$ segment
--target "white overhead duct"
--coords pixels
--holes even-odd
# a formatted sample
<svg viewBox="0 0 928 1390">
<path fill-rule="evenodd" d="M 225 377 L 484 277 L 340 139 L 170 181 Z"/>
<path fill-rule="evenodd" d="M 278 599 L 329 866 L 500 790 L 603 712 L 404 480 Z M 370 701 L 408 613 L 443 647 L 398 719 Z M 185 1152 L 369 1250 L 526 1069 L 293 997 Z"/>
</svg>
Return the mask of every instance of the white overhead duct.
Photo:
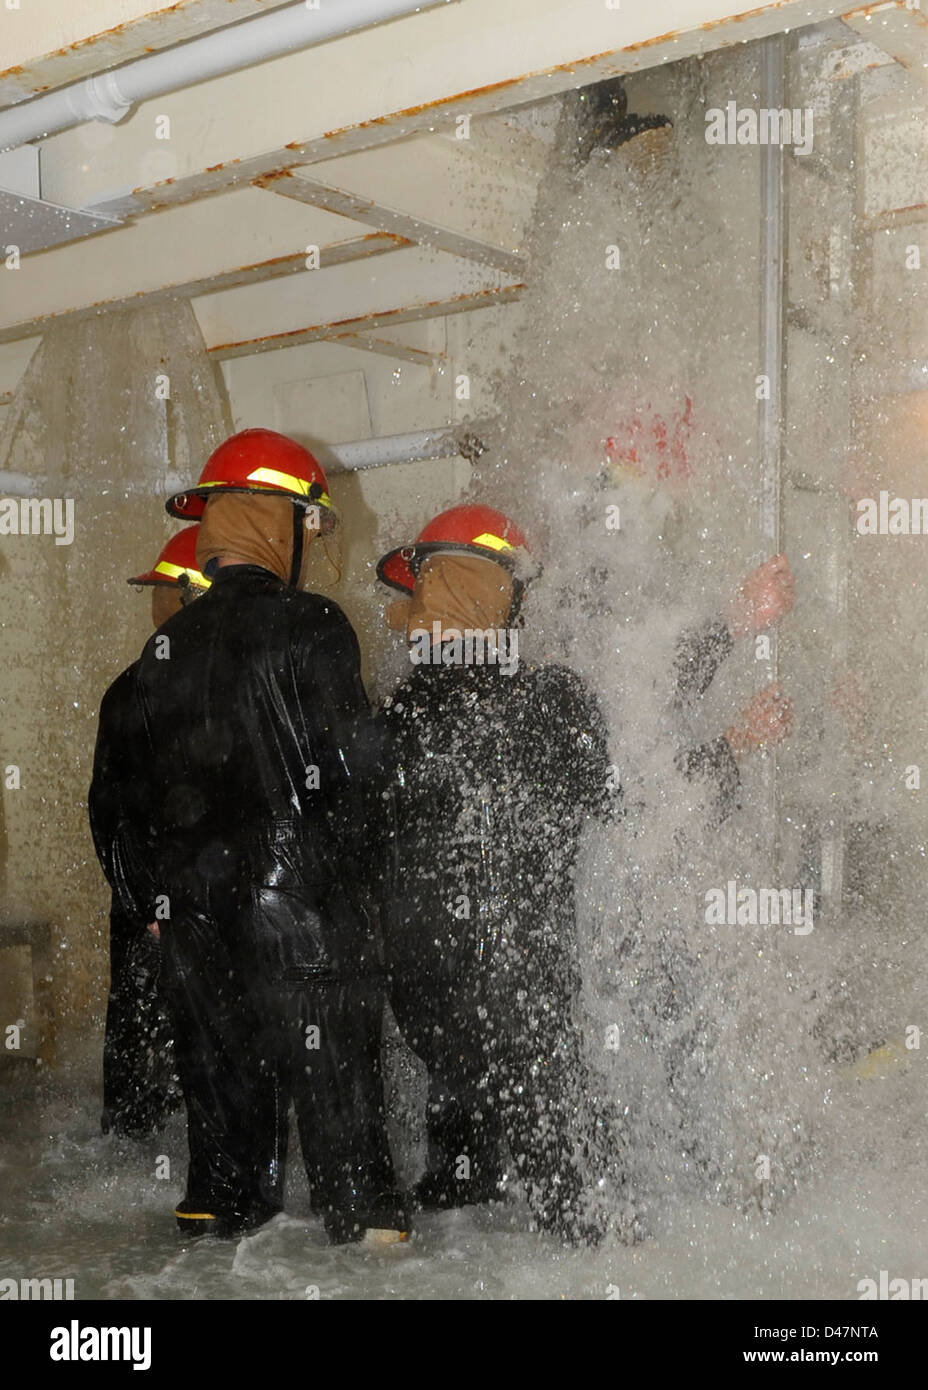
<svg viewBox="0 0 928 1390">
<path fill-rule="evenodd" d="M 191 41 L 136 60 L 124 66 L 92 75 L 80 82 L 21 103 L 0 113 L 0 150 L 6 150 L 92 120 L 119 122 L 136 104 L 325 40 L 453 0 L 344 0 L 314 9 L 303 1 L 209 33 Z"/>
<path fill-rule="evenodd" d="M 488 426 L 493 421 L 486 420 L 466 424 L 337 444 L 318 451 L 331 471 L 357 471 L 399 463 L 460 455 L 473 463 L 486 449 L 476 430 Z M 0 496 L 36 495 L 42 480 L 20 473 L 0 471 Z M 165 492 L 183 487 L 186 479 L 172 473 L 159 490 Z M 140 492 L 148 496 L 152 490 L 149 482 L 140 487 L 128 486 L 126 492 Z"/>
<path fill-rule="evenodd" d="M 357 471 L 397 463 L 460 455 L 473 461 L 483 452 L 485 448 L 471 426 L 448 426 L 435 429 L 331 445 L 326 451 L 340 468 L 346 471 Z"/>
</svg>

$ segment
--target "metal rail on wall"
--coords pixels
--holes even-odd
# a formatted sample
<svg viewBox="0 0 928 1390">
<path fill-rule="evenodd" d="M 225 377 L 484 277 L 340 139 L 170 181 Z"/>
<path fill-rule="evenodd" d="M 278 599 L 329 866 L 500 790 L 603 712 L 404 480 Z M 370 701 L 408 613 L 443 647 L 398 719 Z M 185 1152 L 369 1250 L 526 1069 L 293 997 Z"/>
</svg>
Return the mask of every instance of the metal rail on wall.
<svg viewBox="0 0 928 1390">
<path fill-rule="evenodd" d="M 761 291 L 759 311 L 760 363 L 767 386 L 758 403 L 758 437 L 761 489 L 760 531 L 771 553 L 780 554 L 783 542 L 782 507 L 782 478 L 786 399 L 785 300 L 787 277 L 787 227 L 785 157 L 783 145 L 771 142 L 760 146 Z M 787 70 L 787 36 L 778 34 L 761 41 L 761 107 L 780 110 L 786 106 Z M 780 797 L 777 749 L 768 748 L 762 768 L 763 802 L 772 808 L 772 834 L 768 847 L 771 882 L 779 883 L 780 845 Z M 771 677 L 778 682 L 780 673 L 778 634 L 775 628 L 769 632 Z"/>
</svg>

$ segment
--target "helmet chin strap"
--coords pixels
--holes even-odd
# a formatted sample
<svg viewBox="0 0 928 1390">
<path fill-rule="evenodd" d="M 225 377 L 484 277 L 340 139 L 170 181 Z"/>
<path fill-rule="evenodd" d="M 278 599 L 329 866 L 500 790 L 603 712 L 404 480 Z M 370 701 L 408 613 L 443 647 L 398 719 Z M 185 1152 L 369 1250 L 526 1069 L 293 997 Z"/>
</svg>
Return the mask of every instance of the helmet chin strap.
<svg viewBox="0 0 928 1390">
<path fill-rule="evenodd" d="M 526 586 L 522 581 L 514 578 L 512 601 L 506 623 L 507 628 L 522 626 L 523 615 L 522 608 Z"/>
<path fill-rule="evenodd" d="M 292 508 L 293 516 L 293 534 L 292 555 L 290 575 L 288 583 L 293 589 L 298 587 L 303 557 L 303 551 L 305 542 L 304 531 L 305 512 L 302 507 L 294 504 Z"/>
</svg>

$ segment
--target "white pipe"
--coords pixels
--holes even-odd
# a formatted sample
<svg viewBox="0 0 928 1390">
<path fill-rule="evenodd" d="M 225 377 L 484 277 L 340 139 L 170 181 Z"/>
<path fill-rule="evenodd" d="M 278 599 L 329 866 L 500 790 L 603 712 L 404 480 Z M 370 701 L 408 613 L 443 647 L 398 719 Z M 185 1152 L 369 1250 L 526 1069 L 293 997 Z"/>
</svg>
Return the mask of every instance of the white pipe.
<svg viewBox="0 0 928 1390">
<path fill-rule="evenodd" d="M 452 0 L 340 0 L 311 8 L 303 1 L 253 18 L 133 61 L 120 68 L 108 70 L 0 112 L 0 151 L 66 130 L 91 119 L 117 123 L 138 103 L 329 39 Z"/>
<path fill-rule="evenodd" d="M 493 422 L 484 420 L 428 430 L 332 445 L 318 451 L 325 465 L 330 461 L 344 471 L 355 471 L 398 463 L 461 455 L 472 461 L 486 449 L 475 432 Z M 19 473 L 0 471 L 0 495 L 35 495 L 39 481 Z M 187 480 L 171 475 L 155 489 L 155 495 L 159 496 L 182 490 Z M 153 495 L 151 486 L 140 481 L 134 485 L 109 489 L 114 493 Z"/>
<path fill-rule="evenodd" d="M 332 445 L 325 451 L 345 471 L 355 471 L 397 463 L 443 457 L 452 457 L 463 453 L 467 458 L 476 441 L 472 426 L 463 425 L 447 426 L 436 429 Z M 479 446 L 478 453 L 483 451 L 483 446 Z"/>
<path fill-rule="evenodd" d="M 458 445 L 448 428 L 435 431 L 427 431 L 376 438 L 333 445 L 328 450 L 337 464 L 344 469 L 354 471 L 400 462 L 452 456 L 458 452 Z"/>
</svg>

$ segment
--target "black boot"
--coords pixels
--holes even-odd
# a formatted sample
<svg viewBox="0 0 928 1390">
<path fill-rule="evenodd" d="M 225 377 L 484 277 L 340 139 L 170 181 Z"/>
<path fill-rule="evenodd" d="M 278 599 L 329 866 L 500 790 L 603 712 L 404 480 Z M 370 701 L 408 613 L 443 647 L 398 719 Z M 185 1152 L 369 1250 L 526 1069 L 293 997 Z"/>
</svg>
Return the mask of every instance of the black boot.
<svg viewBox="0 0 928 1390">
<path fill-rule="evenodd" d="M 424 1211 L 453 1209 L 469 1205 L 479 1205 L 502 1200 L 501 1177 L 492 1172 L 483 1173 L 479 1171 L 469 1179 L 456 1178 L 452 1172 L 430 1169 L 418 1181 L 410 1194 L 410 1204 L 414 1210 Z"/>
<path fill-rule="evenodd" d="M 222 1238 L 235 1238 L 258 1228 L 278 1214 L 281 1208 L 263 1203 L 255 1203 L 246 1211 L 223 1212 L 211 1210 L 210 1204 L 185 1198 L 175 1209 L 174 1213 L 179 1230 L 187 1235 L 195 1236 L 210 1235 Z"/>
<path fill-rule="evenodd" d="M 366 1203 L 360 1202 L 326 1209 L 323 1218 L 329 1242 L 334 1245 L 363 1242 L 371 1245 L 400 1243 L 408 1240 L 411 1225 L 406 1204 L 400 1193 L 390 1191 Z"/>
</svg>

